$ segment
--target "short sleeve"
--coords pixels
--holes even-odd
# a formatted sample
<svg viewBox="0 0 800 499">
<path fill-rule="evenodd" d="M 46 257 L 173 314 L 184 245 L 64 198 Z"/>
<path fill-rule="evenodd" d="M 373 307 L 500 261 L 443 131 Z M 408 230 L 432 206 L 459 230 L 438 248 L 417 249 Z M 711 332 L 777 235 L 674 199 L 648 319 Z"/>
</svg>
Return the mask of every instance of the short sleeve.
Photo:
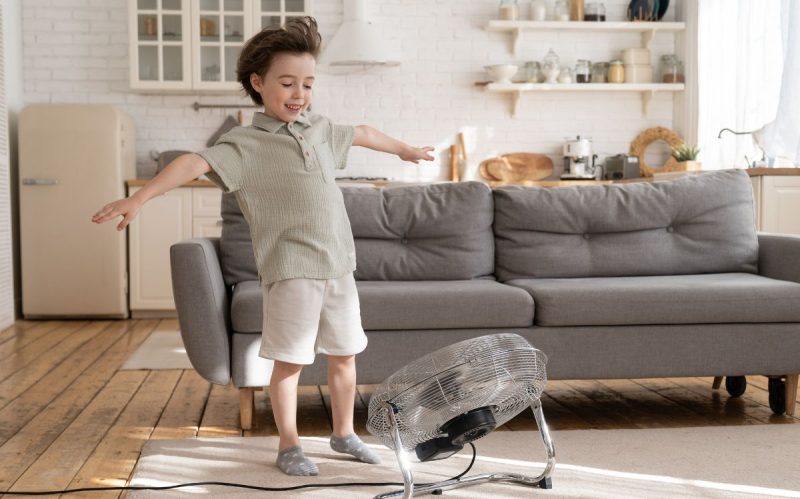
<svg viewBox="0 0 800 499">
<path fill-rule="evenodd" d="M 226 134 L 221 137 L 217 143 L 213 146 L 197 153 L 206 160 L 212 169 L 205 175 L 225 192 L 234 192 L 240 189 L 242 185 L 242 176 L 243 165 L 242 156 L 240 147 Z"/>
<path fill-rule="evenodd" d="M 352 145 L 355 130 L 353 126 L 345 125 L 331 124 L 331 128 L 332 150 L 334 155 L 335 163 L 337 169 L 344 169 L 347 165 L 347 158 L 349 150 Z"/>
</svg>

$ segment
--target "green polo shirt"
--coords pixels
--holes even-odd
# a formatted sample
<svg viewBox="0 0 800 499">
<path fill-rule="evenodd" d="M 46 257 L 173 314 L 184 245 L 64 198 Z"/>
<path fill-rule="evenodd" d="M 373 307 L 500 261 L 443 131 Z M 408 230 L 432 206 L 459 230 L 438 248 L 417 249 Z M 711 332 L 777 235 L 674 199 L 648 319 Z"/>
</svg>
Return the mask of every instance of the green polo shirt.
<svg viewBox="0 0 800 499">
<path fill-rule="evenodd" d="M 250 229 L 258 272 L 262 282 L 267 283 L 293 278 L 333 279 L 355 271 L 355 252 L 353 238 L 341 191 L 335 183 L 334 168 L 344 168 L 354 133 L 353 126 L 336 125 L 323 116 L 302 113 L 294 123 L 288 123 L 273 119 L 260 112 L 254 115 L 251 126 L 234 128 L 220 138 L 214 146 L 198 153 L 208 162 L 213 170 L 206 175 L 224 191 L 234 193 Z"/>
</svg>

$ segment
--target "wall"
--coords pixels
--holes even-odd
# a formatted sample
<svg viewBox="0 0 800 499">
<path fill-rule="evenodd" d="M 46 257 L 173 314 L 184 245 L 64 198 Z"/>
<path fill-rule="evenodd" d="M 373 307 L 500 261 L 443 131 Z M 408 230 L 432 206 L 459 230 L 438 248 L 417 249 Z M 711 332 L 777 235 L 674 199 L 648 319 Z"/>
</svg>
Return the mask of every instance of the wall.
<svg viewBox="0 0 800 499">
<path fill-rule="evenodd" d="M 373 0 L 368 7 L 370 18 L 402 49 L 405 59 L 401 67 L 360 71 L 344 75 L 319 72 L 315 98 L 315 110 L 343 123 L 369 124 L 412 144 L 437 146 L 437 161 L 426 165 L 403 164 L 398 158 L 354 148 L 345 175 L 390 177 L 409 180 L 445 178 L 447 154 L 438 155 L 449 147 L 458 131 L 466 132 L 473 168 L 481 158 L 497 153 L 523 151 L 549 153 L 560 166 L 560 150 L 565 137 L 592 136 L 596 151 L 601 157 L 627 151 L 630 141 L 643 129 L 653 126 L 673 127 L 673 95 L 655 95 L 648 115 L 643 117 L 638 93 L 556 93 L 523 95 L 519 117 L 510 118 L 511 98 L 487 93 L 473 83 L 487 78 L 482 68 L 487 64 L 541 60 L 551 46 L 569 66 L 577 59 L 606 60 L 619 57 L 619 48 L 641 46 L 639 33 L 592 34 L 588 33 L 525 32 L 520 57 L 512 57 L 510 35 L 484 31 L 487 21 L 497 17 L 497 0 Z M 226 110 L 192 110 L 192 102 L 215 103 L 247 102 L 237 97 L 135 94 L 128 90 L 127 4 L 125 0 L 25 0 L 23 7 L 25 102 L 67 102 L 110 103 L 130 112 L 137 124 L 138 159 L 141 175 L 151 174 L 155 166 L 148 152 L 172 149 L 199 150 L 225 118 Z M 342 0 L 316 0 L 314 8 L 324 40 L 332 36 L 342 17 Z M 653 60 L 675 49 L 673 34 L 657 34 L 652 46 Z M 606 0 L 608 21 L 623 20 L 627 0 Z M 675 6 L 670 7 L 665 20 L 674 19 Z"/>
</svg>

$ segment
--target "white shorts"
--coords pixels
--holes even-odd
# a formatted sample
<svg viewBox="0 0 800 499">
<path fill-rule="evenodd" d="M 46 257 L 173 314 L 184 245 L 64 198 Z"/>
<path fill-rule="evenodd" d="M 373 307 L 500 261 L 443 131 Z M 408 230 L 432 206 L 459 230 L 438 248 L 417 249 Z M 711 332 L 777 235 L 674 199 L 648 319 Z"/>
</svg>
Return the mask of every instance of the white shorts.
<svg viewBox="0 0 800 499">
<path fill-rule="evenodd" d="M 356 285 L 352 273 L 343 277 L 329 280 L 300 278 L 284 280 L 262 285 L 263 299 L 263 316 L 262 341 L 259 355 L 264 358 L 304 365 L 312 364 L 317 353 L 338 356 L 354 355 L 366 349 L 367 339 L 361 324 L 360 308 Z"/>
</svg>

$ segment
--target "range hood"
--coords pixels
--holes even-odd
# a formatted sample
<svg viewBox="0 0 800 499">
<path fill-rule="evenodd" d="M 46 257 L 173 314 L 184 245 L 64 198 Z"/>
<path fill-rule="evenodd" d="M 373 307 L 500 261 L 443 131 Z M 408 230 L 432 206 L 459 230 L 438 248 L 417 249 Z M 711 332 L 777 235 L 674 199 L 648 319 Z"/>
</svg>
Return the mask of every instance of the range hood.
<svg viewBox="0 0 800 499">
<path fill-rule="evenodd" d="M 367 21 L 366 14 L 366 0 L 343 0 L 344 14 L 343 22 L 324 50 L 320 57 L 319 64 L 333 67 L 356 66 L 395 66 L 400 64 L 399 53 L 390 46 L 376 27 Z"/>
</svg>

